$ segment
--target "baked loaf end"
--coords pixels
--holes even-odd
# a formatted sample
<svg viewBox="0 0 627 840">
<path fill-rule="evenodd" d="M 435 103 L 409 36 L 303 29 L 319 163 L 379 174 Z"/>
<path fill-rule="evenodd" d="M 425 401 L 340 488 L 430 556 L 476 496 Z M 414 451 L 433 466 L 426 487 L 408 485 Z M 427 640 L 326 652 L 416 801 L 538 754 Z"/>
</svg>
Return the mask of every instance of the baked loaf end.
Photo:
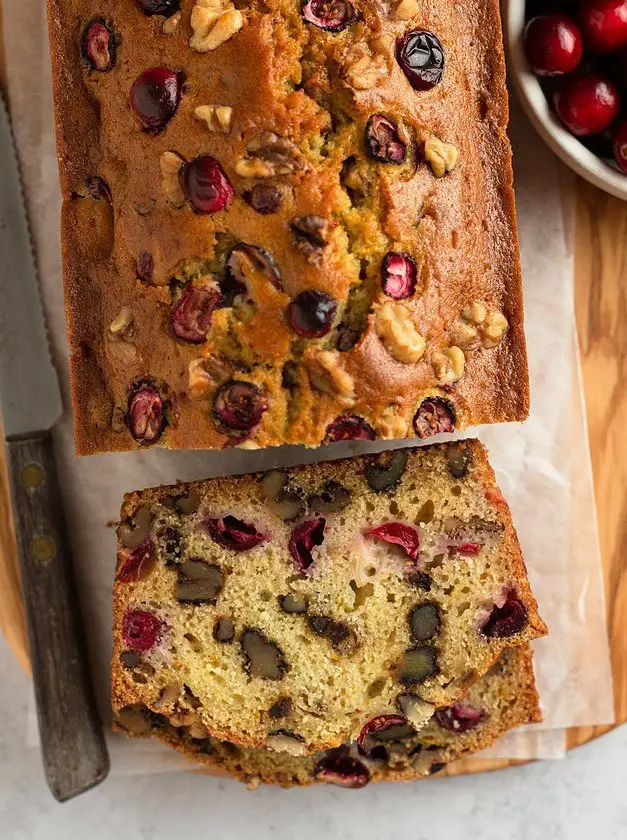
<svg viewBox="0 0 627 840">
<path fill-rule="evenodd" d="M 528 409 L 528 387 L 509 145 L 506 136 L 507 107 L 498 1 L 339 0 L 325 19 L 322 0 L 277 0 L 234 5 L 228 0 L 48 0 L 63 207 L 63 254 L 77 451 L 81 454 L 156 445 L 178 448 L 263 447 L 289 442 L 312 444 L 354 437 L 404 438 L 485 423 L 525 419 Z"/>
<path fill-rule="evenodd" d="M 484 449 L 476 440 L 318 464 L 280 473 L 234 477 L 156 489 L 127 496 L 123 507 L 115 595 L 113 708 L 142 703 L 150 710 L 183 720 L 189 712 L 214 737 L 247 746 L 266 746 L 296 754 L 308 754 L 356 739 L 380 715 L 401 715 L 419 729 L 436 708 L 457 701 L 507 647 L 517 646 L 546 632 L 531 591 L 507 506 L 496 486 Z"/>
<path fill-rule="evenodd" d="M 190 725 L 171 725 L 166 714 L 155 714 L 139 704 L 125 707 L 118 712 L 114 727 L 128 735 L 156 737 L 205 766 L 213 773 L 234 776 L 251 787 L 264 783 L 287 787 L 325 782 L 351 788 L 362 787 L 370 781 L 410 781 L 435 774 L 457 759 L 471 755 L 490 746 L 507 731 L 522 724 L 539 722 L 541 717 L 533 673 L 532 656 L 528 645 L 506 650 L 489 672 L 472 687 L 462 702 L 440 710 L 420 732 L 409 735 L 398 725 L 380 731 L 378 739 L 374 738 L 359 751 L 356 744 L 345 744 L 341 748 L 311 756 L 299 757 L 264 749 L 244 748 L 209 737 L 203 737 L 200 731 L 190 735 Z"/>
</svg>

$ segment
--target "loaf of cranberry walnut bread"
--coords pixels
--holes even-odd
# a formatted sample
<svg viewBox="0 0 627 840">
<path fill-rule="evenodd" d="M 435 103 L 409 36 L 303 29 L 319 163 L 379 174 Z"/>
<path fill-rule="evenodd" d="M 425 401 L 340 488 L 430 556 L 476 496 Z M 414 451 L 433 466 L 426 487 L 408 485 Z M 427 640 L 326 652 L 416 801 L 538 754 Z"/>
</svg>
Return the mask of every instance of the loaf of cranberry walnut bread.
<svg viewBox="0 0 627 840">
<path fill-rule="evenodd" d="M 223 0 L 48 0 L 61 183 L 63 255 L 77 452 L 84 454 L 157 445 L 175 448 L 263 447 L 285 443 L 318 444 L 342 439 L 422 437 L 475 424 L 525 419 L 528 409 L 528 386 L 509 144 L 503 53 L 497 0 L 277 0 L 236 4 Z"/>
<path fill-rule="evenodd" d="M 184 684 L 183 708 L 192 706 L 211 736 L 238 744 L 308 754 L 356 739 L 365 726 L 382 715 L 403 715 L 418 729 L 437 708 L 456 702 L 504 650 L 544 634 L 507 506 L 498 490 L 483 447 L 475 440 L 300 467 L 289 471 L 217 479 L 129 494 L 122 509 L 114 603 L 113 708 L 139 703 L 156 712 L 169 703 L 171 684 Z M 276 711 L 286 704 L 291 708 L 289 738 Z"/>
<path fill-rule="evenodd" d="M 417 733 L 401 715 L 381 716 L 377 725 L 357 741 L 313 756 L 296 756 L 265 749 L 241 747 L 210 737 L 192 707 L 182 710 L 176 704 L 183 691 L 181 684 L 173 684 L 168 702 L 158 714 L 139 704 L 127 706 L 118 711 L 114 727 L 128 735 L 157 738 L 204 765 L 213 773 L 232 775 L 253 788 L 261 782 L 288 787 L 323 782 L 359 789 L 371 781 L 409 781 L 439 773 L 453 760 L 471 755 L 491 745 L 507 731 L 517 726 L 541 720 L 533 672 L 531 651 L 527 645 L 506 650 L 489 672 L 472 686 L 463 701 L 437 711 L 429 722 Z M 291 709 L 286 704 L 276 721 L 289 728 Z"/>
</svg>

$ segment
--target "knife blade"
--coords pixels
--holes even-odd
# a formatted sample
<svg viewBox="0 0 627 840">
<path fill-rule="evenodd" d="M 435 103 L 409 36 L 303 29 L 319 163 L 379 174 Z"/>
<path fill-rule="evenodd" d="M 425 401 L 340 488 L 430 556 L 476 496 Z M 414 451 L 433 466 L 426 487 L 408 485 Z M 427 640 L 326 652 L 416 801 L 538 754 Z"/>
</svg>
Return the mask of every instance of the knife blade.
<svg viewBox="0 0 627 840">
<path fill-rule="evenodd" d="M 63 413 L 58 377 L 51 360 L 13 138 L 5 105 L 0 95 L 0 292 L 0 397 L 22 588 L 44 769 L 52 794 L 62 802 L 96 785 L 107 776 L 109 762 L 90 677 L 50 431 Z"/>
</svg>

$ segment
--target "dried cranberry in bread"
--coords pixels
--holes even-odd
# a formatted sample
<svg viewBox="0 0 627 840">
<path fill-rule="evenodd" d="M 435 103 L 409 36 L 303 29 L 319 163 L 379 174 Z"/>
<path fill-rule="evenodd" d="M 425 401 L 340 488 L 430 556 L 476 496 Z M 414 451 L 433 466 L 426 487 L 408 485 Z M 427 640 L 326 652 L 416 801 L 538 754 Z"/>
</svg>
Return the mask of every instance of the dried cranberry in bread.
<svg viewBox="0 0 627 840">
<path fill-rule="evenodd" d="M 497 0 L 344 0 L 334 3 L 305 0 L 235 3 L 230 0 L 48 0 L 61 186 L 63 256 L 77 452 L 81 454 L 148 447 L 213 448 L 325 442 L 340 417 L 358 418 L 341 429 L 380 438 L 420 437 L 473 424 L 525 419 L 529 398 L 510 155 L 504 61 Z"/>
<path fill-rule="evenodd" d="M 156 712 L 165 705 L 172 684 L 184 685 L 184 696 L 209 732 L 221 740 L 306 754 L 357 739 L 366 725 L 381 715 L 401 715 L 419 727 L 435 709 L 456 702 L 506 648 L 519 645 L 546 632 L 531 591 L 510 516 L 480 443 L 473 440 L 305 466 L 282 472 L 223 478 L 129 494 L 123 505 L 115 596 L 115 641 L 113 665 L 113 708 L 139 703 Z M 289 731 L 271 710 L 285 702 L 291 707 Z"/>
<path fill-rule="evenodd" d="M 440 711 L 417 733 L 409 733 L 399 724 L 380 729 L 377 736 L 365 749 L 354 743 L 312 756 L 296 756 L 265 749 L 241 747 L 212 738 L 194 718 L 193 708 L 188 709 L 188 722 L 184 723 L 175 698 L 158 714 L 139 704 L 122 708 L 117 714 L 115 728 L 132 736 L 153 736 L 207 767 L 210 772 L 234 776 L 251 787 L 264 783 L 287 787 L 325 782 L 348 788 L 359 788 L 372 781 L 409 781 L 438 773 L 456 759 L 473 754 L 491 745 L 507 731 L 517 726 L 541 721 L 530 648 L 524 645 L 505 651 L 489 672 L 472 686 L 464 700 Z M 290 706 L 276 706 L 277 720 L 289 727 Z"/>
</svg>

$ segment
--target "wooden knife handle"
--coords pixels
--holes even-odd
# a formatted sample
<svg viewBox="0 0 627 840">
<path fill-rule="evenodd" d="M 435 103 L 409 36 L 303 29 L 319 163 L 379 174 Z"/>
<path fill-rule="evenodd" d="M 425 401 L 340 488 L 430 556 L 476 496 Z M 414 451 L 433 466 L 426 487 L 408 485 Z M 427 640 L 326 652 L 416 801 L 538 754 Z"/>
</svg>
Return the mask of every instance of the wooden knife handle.
<svg viewBox="0 0 627 840">
<path fill-rule="evenodd" d="M 7 441 L 8 467 L 13 496 L 15 525 L 29 644 L 44 768 L 49 787 L 57 800 L 64 801 L 96 785 L 106 777 L 110 765 L 101 723 L 96 708 L 88 665 L 87 652 L 74 580 L 50 432 L 25 439 Z"/>
</svg>

